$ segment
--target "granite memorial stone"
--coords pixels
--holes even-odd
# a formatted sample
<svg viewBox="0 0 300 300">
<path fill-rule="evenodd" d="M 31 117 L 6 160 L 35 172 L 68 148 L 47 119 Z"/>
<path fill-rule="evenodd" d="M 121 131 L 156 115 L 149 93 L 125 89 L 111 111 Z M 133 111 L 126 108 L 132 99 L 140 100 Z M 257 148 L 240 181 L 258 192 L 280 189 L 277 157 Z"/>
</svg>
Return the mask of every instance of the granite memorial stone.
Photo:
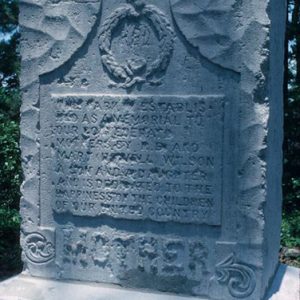
<svg viewBox="0 0 300 300">
<path fill-rule="evenodd" d="M 285 2 L 275 0 L 150 0 L 22 0 L 20 20 L 22 31 L 22 153 L 25 178 L 22 188 L 23 196 L 21 203 L 23 259 L 26 271 L 33 276 L 55 279 L 87 281 L 116 284 L 128 288 L 139 288 L 218 300 L 245 299 L 262 300 L 277 269 L 281 212 L 281 173 L 283 46 L 285 17 Z"/>
</svg>

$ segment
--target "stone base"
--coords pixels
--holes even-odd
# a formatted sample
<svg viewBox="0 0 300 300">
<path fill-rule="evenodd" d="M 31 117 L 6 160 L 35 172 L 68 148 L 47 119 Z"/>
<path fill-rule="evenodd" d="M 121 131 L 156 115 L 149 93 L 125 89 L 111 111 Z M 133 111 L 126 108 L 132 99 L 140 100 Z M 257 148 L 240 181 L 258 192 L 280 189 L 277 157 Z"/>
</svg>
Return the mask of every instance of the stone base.
<svg viewBox="0 0 300 300">
<path fill-rule="evenodd" d="M 203 298 L 187 297 L 158 293 L 125 289 L 114 286 L 102 284 L 95 284 L 78 282 L 56 281 L 30 277 L 23 274 L 22 274 L 0 283 L 0 300 L 66 300 L 70 299 L 75 300 L 124 300 L 128 299 L 133 300 L 193 300 L 208 300 Z M 281 265 L 279 268 L 266 300 L 300 300 L 300 269 Z"/>
<path fill-rule="evenodd" d="M 273 283 L 265 300 L 300 300 L 300 269 L 284 265 L 280 265 L 278 269 L 277 273 L 273 281 Z"/>
</svg>

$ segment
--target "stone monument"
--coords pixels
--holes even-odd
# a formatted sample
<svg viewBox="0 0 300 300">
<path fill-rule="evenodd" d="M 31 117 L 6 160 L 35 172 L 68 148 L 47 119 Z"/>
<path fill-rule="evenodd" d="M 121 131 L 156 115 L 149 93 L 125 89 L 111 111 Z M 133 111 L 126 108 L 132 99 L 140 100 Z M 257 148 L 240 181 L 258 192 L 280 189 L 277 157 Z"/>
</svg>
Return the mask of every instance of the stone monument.
<svg viewBox="0 0 300 300">
<path fill-rule="evenodd" d="M 269 0 L 150 0 L 22 0 L 20 21 L 22 30 L 22 150 L 25 178 L 22 188 L 23 196 L 21 201 L 23 258 L 27 275 L 49 279 L 114 284 L 125 288 L 146 289 L 151 293 L 161 292 L 219 300 L 243 299 L 260 300 L 265 296 L 277 269 L 281 218 L 281 175 L 283 48 L 285 16 L 285 1 Z"/>
</svg>

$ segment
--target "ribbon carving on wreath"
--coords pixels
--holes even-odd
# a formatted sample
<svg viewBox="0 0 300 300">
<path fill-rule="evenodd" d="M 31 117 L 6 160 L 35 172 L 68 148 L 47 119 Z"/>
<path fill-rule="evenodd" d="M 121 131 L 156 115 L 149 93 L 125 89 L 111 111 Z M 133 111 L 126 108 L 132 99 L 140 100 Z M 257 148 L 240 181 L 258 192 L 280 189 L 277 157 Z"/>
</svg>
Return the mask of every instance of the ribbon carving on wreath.
<svg viewBox="0 0 300 300">
<path fill-rule="evenodd" d="M 173 53 L 174 45 L 174 33 L 170 23 L 165 14 L 160 9 L 153 5 L 146 5 L 143 0 L 127 0 L 127 3 L 115 10 L 104 22 L 101 29 L 99 37 L 99 46 L 102 62 L 112 79 L 111 86 L 127 89 L 139 84 L 149 81 L 150 84 L 157 84 L 157 81 L 153 80 L 153 77 L 166 71 Z M 138 23 L 142 18 L 146 18 L 148 22 L 152 25 L 153 30 L 158 40 L 159 54 L 154 60 L 149 63 L 143 58 L 128 59 L 123 63 L 118 62 L 111 48 L 112 48 L 113 33 L 121 23 L 123 21 L 127 19 L 135 19 Z"/>
</svg>

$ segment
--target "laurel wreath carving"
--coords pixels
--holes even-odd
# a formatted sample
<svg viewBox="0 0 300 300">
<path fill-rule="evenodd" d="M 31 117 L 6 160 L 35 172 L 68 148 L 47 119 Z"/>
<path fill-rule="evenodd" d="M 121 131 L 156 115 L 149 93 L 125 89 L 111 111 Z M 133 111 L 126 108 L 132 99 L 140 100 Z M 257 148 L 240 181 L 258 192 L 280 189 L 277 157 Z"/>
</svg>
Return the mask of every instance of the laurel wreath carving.
<svg viewBox="0 0 300 300">
<path fill-rule="evenodd" d="M 157 82 L 151 80 L 155 74 L 166 71 L 173 53 L 174 33 L 172 28 L 165 14 L 159 10 L 156 6 L 143 4 L 145 2 L 138 0 L 128 0 L 129 4 L 122 6 L 117 9 L 104 21 L 99 37 L 99 47 L 103 64 L 117 83 L 114 82 L 110 85 L 122 88 L 129 88 L 138 83 L 143 83 L 150 79 L 150 84 L 154 84 Z M 118 63 L 114 55 L 111 50 L 111 47 L 113 32 L 117 27 L 121 21 L 127 18 L 133 18 L 138 19 L 143 17 L 147 18 L 151 23 L 157 36 L 159 44 L 160 54 L 148 67 L 145 62 L 145 70 L 142 75 L 136 75 L 140 72 L 140 68 L 134 66 L 134 62 L 129 60 L 122 64 Z"/>
</svg>

